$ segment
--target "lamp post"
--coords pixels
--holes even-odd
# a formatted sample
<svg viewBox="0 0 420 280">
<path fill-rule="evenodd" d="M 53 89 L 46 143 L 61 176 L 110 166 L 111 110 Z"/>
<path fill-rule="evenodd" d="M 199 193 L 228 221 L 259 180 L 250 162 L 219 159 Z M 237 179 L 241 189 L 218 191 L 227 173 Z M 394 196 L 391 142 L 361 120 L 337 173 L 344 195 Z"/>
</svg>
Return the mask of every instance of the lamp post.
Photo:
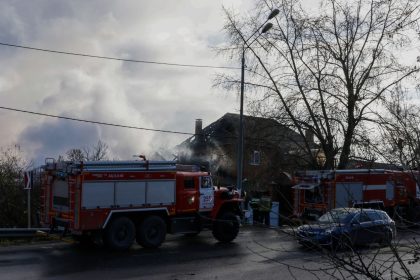
<svg viewBox="0 0 420 280">
<path fill-rule="evenodd" d="M 271 23 L 266 23 L 277 15 L 278 15 L 279 11 L 278 9 L 274 9 L 269 15 L 266 21 L 250 36 L 245 40 L 241 33 L 239 33 L 242 38 L 243 42 L 242 48 L 241 71 L 241 81 L 240 104 L 239 132 L 238 144 L 237 149 L 237 182 L 236 186 L 240 194 L 242 191 L 243 164 L 243 148 L 244 144 L 243 121 L 243 112 L 244 90 L 244 85 L 245 63 L 245 52 L 260 35 L 267 32 L 268 30 L 272 28 L 273 24 Z M 261 33 L 248 45 L 248 41 L 262 28 Z"/>
</svg>

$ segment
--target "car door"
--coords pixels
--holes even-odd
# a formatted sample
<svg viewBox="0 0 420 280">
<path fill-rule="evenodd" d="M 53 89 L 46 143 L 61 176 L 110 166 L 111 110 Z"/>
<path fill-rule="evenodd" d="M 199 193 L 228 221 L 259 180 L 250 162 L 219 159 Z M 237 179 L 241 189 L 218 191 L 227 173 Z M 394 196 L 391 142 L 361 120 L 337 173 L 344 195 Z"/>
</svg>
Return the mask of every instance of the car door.
<svg viewBox="0 0 420 280">
<path fill-rule="evenodd" d="M 373 242 L 379 241 L 383 239 L 383 238 L 389 231 L 388 221 L 384 219 L 380 212 L 371 210 L 373 211 L 368 211 L 369 216 L 372 221 L 372 226 L 371 231 L 373 235 Z"/>
<path fill-rule="evenodd" d="M 196 176 L 180 176 L 177 179 L 177 212 L 182 213 L 194 213 L 197 211 L 199 202 L 197 200 L 198 196 L 198 192 L 199 178 Z"/>
<path fill-rule="evenodd" d="M 371 229 L 372 227 L 372 222 L 368 215 L 365 211 L 360 211 L 354 218 L 351 223 L 351 228 L 353 243 L 362 245 L 363 244 L 367 244 L 373 241 L 374 234 Z"/>
</svg>

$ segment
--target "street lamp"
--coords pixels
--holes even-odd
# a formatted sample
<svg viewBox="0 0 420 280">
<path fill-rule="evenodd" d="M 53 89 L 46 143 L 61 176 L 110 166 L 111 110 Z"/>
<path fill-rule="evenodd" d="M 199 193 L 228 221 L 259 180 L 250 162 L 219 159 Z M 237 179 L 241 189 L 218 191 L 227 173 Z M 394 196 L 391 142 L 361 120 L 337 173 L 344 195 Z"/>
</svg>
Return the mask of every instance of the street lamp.
<svg viewBox="0 0 420 280">
<path fill-rule="evenodd" d="M 273 23 L 266 23 L 280 13 L 278 9 L 274 9 L 269 15 L 266 21 L 250 36 L 245 41 L 245 39 L 239 31 L 239 33 L 242 38 L 243 42 L 242 49 L 241 72 L 241 83 L 240 106 L 239 135 L 237 151 L 237 182 L 236 186 L 240 194 L 242 191 L 243 164 L 243 147 L 244 143 L 243 122 L 243 112 L 244 90 L 244 83 L 245 61 L 245 52 L 260 35 L 266 32 L 273 27 Z M 262 28 L 261 33 L 248 45 L 248 41 Z"/>
</svg>

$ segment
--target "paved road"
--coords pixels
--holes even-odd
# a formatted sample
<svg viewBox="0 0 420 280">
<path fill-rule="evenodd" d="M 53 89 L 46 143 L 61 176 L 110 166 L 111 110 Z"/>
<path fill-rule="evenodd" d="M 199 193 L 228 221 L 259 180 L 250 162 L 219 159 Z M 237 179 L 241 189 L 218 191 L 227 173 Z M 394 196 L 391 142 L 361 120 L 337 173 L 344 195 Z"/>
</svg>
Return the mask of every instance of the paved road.
<svg viewBox="0 0 420 280">
<path fill-rule="evenodd" d="M 60 242 L 50 242 L 39 244 L 14 246 L 0 248 L 0 279 L 101 279 L 169 279 L 173 280 L 190 279 L 227 279 L 231 280 L 240 279 L 283 279 L 316 279 L 315 274 L 301 270 L 302 267 L 316 269 L 328 267 L 328 263 L 320 257 L 321 252 L 306 250 L 299 247 L 291 236 L 285 233 L 270 229 L 247 227 L 242 229 L 234 243 L 228 244 L 221 244 L 216 242 L 208 231 L 193 238 L 188 238 L 181 236 L 168 236 L 167 241 L 158 250 L 147 250 L 136 245 L 130 251 L 121 253 L 110 252 L 103 248 L 82 248 L 74 244 L 68 244 Z M 318 275 L 325 279 L 321 271 Z"/>
</svg>

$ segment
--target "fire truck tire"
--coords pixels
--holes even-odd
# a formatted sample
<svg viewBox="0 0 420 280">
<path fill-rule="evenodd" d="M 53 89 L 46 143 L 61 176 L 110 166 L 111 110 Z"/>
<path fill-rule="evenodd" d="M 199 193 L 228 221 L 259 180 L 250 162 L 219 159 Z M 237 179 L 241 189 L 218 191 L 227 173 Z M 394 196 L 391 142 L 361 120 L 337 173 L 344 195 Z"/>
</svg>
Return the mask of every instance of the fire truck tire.
<svg viewBox="0 0 420 280">
<path fill-rule="evenodd" d="M 237 215 L 231 212 L 227 212 L 223 214 L 222 214 L 218 220 L 217 220 L 213 226 L 213 236 L 219 241 L 223 243 L 231 242 L 231 241 L 235 239 L 239 232 L 239 226 L 240 224 Z"/>
<path fill-rule="evenodd" d="M 139 226 L 137 230 L 136 241 L 138 244 L 145 248 L 158 248 L 164 242 L 166 235 L 167 230 L 165 221 L 161 217 L 157 216 L 150 216 L 146 218 Z"/>
<path fill-rule="evenodd" d="M 111 221 L 111 224 L 107 228 L 105 232 L 104 240 L 106 245 L 111 249 L 120 251 L 129 249 L 134 241 L 135 235 L 135 226 L 131 219 L 124 217 L 120 217 Z"/>
</svg>

